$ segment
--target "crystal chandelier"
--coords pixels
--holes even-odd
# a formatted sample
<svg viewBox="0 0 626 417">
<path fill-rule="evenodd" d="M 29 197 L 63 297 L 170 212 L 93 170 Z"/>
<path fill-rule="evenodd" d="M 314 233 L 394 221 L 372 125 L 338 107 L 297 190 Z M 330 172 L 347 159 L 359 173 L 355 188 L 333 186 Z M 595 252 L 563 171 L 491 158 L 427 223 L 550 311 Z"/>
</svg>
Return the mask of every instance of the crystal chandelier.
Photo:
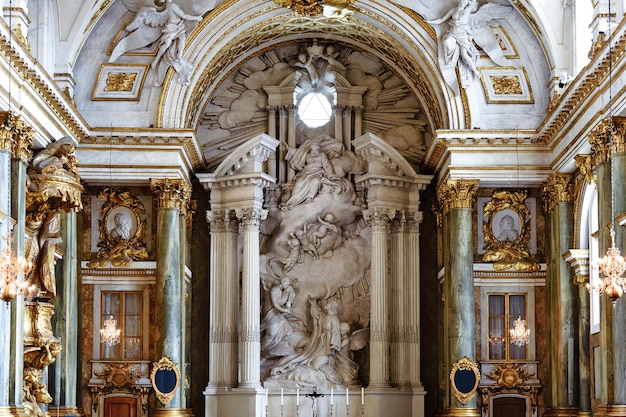
<svg viewBox="0 0 626 417">
<path fill-rule="evenodd" d="M 112 315 L 110 318 L 104 320 L 104 327 L 100 331 L 101 342 L 108 346 L 112 346 L 120 343 L 121 329 L 117 329 L 117 320 L 114 319 Z"/>
<path fill-rule="evenodd" d="M 10 247 L 11 234 L 7 233 L 4 238 L 4 246 L 0 251 L 0 299 L 7 303 L 14 299 L 17 295 L 21 295 L 25 297 L 30 297 L 36 292 L 37 288 L 35 285 L 31 285 L 25 281 L 19 282 L 19 275 L 26 274 L 31 270 L 31 263 L 22 257 L 17 257 Z"/>
<path fill-rule="evenodd" d="M 610 231 L 611 239 L 611 246 L 603 257 L 597 261 L 597 266 L 599 270 L 605 277 L 600 279 L 596 279 L 593 283 L 587 283 L 587 290 L 591 292 L 604 293 L 610 299 L 614 307 L 616 302 L 623 294 L 623 290 L 626 285 L 626 281 L 622 276 L 626 269 L 626 259 L 620 255 L 620 251 L 615 244 L 615 233 L 612 222 Z"/>
<path fill-rule="evenodd" d="M 521 315 L 513 322 L 514 326 L 510 330 L 510 338 L 511 344 L 518 346 L 522 346 L 529 343 L 530 329 L 526 329 L 526 320 L 522 320 Z"/>
</svg>

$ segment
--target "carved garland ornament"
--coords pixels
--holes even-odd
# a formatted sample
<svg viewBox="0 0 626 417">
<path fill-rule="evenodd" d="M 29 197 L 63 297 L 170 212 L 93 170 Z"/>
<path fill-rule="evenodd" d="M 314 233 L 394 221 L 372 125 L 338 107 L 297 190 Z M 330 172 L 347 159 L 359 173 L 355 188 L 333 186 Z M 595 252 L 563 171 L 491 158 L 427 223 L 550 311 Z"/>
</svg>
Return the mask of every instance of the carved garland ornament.
<svg viewBox="0 0 626 417">
<path fill-rule="evenodd" d="M 493 193 L 492 200 L 485 204 L 483 218 L 483 230 L 485 241 L 485 253 L 481 259 L 485 262 L 493 262 L 494 269 L 501 270 L 514 269 L 520 271 L 539 271 L 539 265 L 531 260 L 527 247 L 530 237 L 530 223 L 531 217 L 530 212 L 524 203 L 528 192 L 524 190 L 519 192 L 497 191 Z"/>
</svg>

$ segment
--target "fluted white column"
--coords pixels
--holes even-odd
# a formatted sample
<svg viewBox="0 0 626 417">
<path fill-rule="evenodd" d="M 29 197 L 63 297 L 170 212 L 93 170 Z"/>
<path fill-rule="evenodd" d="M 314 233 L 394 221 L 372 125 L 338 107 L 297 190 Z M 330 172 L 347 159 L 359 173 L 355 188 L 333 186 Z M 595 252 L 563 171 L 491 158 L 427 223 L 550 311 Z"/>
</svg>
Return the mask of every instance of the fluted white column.
<svg viewBox="0 0 626 417">
<path fill-rule="evenodd" d="M 243 225 L 242 288 L 241 301 L 242 305 L 241 324 L 241 380 L 240 387 L 255 388 L 260 388 L 260 274 L 259 229 L 260 221 L 267 217 L 267 210 L 252 208 L 236 209 L 236 215 Z"/>
<path fill-rule="evenodd" d="M 423 388 L 421 381 L 420 362 L 420 270 L 419 243 L 419 230 L 422 219 L 422 212 L 409 212 L 406 216 L 405 250 L 406 255 L 404 260 L 406 289 L 405 295 L 406 303 L 406 334 L 405 338 L 406 342 L 408 371 L 408 381 L 412 389 L 419 389 Z"/>
<path fill-rule="evenodd" d="M 362 115 L 363 107 L 355 107 L 354 110 L 355 114 L 354 135 L 356 139 L 362 135 Z"/>
<path fill-rule="evenodd" d="M 370 209 L 363 212 L 364 217 L 369 223 L 372 230 L 372 237 L 371 246 L 372 250 L 370 296 L 371 307 L 370 318 L 371 331 L 370 340 L 370 388 L 380 388 L 389 387 L 389 345 L 388 302 L 387 263 L 388 250 L 387 245 L 387 233 L 389 222 L 395 216 L 395 211 L 387 209 Z"/>
<path fill-rule="evenodd" d="M 207 219 L 210 224 L 211 231 L 210 272 L 210 294 L 211 300 L 210 309 L 209 354 L 210 359 L 209 380 L 209 386 L 220 387 L 234 387 L 237 382 L 237 350 L 238 345 L 237 334 L 238 280 L 237 261 L 237 234 L 236 225 L 232 225 L 234 213 L 228 210 L 215 210 L 207 212 Z"/>
<path fill-rule="evenodd" d="M 391 384 L 395 386 L 402 387 L 406 385 L 407 379 L 407 356 L 405 336 L 406 326 L 405 313 L 406 315 L 405 296 L 406 292 L 404 274 L 404 266 L 406 259 L 404 244 L 405 221 L 404 212 L 401 212 L 391 224 L 390 259 L 391 287 L 390 292 L 391 300 L 390 304 L 391 308 L 391 357 L 399 359 L 391 363 L 390 373 Z"/>
</svg>

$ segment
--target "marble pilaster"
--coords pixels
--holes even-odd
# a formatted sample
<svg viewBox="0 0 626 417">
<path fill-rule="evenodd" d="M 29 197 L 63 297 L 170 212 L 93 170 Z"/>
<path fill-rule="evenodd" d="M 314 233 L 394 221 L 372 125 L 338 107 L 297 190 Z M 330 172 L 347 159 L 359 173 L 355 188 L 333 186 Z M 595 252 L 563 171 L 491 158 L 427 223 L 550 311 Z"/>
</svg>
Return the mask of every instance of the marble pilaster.
<svg viewBox="0 0 626 417">
<path fill-rule="evenodd" d="M 398 358 L 399 360 L 391 361 L 390 372 L 390 381 L 393 386 L 404 387 L 408 386 L 408 367 L 406 366 L 408 358 L 407 343 L 407 328 L 406 317 L 408 304 L 406 304 L 407 290 L 405 272 L 405 263 L 409 257 L 406 253 L 404 242 L 406 230 L 406 219 L 404 211 L 401 211 L 391 223 L 390 258 L 390 295 L 392 300 L 390 313 L 391 341 L 390 351 L 392 358 Z"/>
<path fill-rule="evenodd" d="M 421 359 L 420 350 L 420 309 L 421 305 L 420 298 L 420 259 L 419 255 L 420 251 L 419 244 L 420 235 L 419 230 L 422 219 L 422 212 L 417 211 L 406 213 L 405 253 L 405 286 L 406 325 L 405 340 L 408 357 L 407 363 L 412 364 L 419 364 Z M 420 366 L 412 366 L 407 371 L 408 383 L 411 389 L 416 390 L 422 390 Z"/>
</svg>

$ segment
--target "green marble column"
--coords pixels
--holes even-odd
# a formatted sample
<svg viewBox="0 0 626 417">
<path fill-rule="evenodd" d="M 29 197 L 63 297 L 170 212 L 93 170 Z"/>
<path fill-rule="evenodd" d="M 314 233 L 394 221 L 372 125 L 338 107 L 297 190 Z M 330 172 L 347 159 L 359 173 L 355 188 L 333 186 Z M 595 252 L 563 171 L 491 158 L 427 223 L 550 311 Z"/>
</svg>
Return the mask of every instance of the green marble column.
<svg viewBox="0 0 626 417">
<path fill-rule="evenodd" d="M 612 332 L 617 337 L 613 337 L 613 346 L 614 357 L 613 361 L 614 377 L 614 405 L 619 405 L 622 413 L 626 412 L 626 338 L 624 333 L 626 329 L 626 296 L 623 296 L 621 300 L 615 304 L 613 309 Z M 614 190 L 614 213 L 617 218 L 626 212 L 626 156 L 624 143 L 620 143 L 616 153 L 613 158 Z M 626 231 L 624 227 L 619 225 L 616 219 L 615 231 L 616 229 L 616 246 L 622 250 L 622 256 L 626 251 L 625 247 L 626 241 Z M 624 133 L 626 121 L 621 121 L 619 129 Z M 613 407 L 614 411 L 617 407 Z"/>
<path fill-rule="evenodd" d="M 444 220 L 448 236 L 444 243 L 444 256 L 448 259 L 444 262 L 446 267 L 444 288 L 446 331 L 444 342 L 447 347 L 446 371 L 449 376 L 453 365 L 466 357 L 476 364 L 475 343 L 475 329 L 476 328 L 474 298 L 473 261 L 473 232 L 472 215 L 479 181 L 455 180 L 448 180 L 439 187 L 438 197 L 444 208 Z M 477 406 L 476 393 L 464 401 L 457 397 L 450 387 L 447 392 L 448 399 L 444 413 L 448 416 L 480 416 Z"/>
<path fill-rule="evenodd" d="M 54 399 L 50 406 L 63 414 L 74 415 L 80 415 L 82 409 L 77 402 L 80 377 L 78 373 L 79 354 L 81 347 L 79 335 L 81 321 L 78 314 L 81 286 L 79 272 L 80 268 L 79 263 L 78 249 L 79 243 L 77 227 L 77 213 L 73 211 L 67 212 L 61 210 L 61 237 L 63 241 L 62 248 L 64 252 L 62 259 L 57 262 L 56 271 L 58 296 L 54 298 L 55 314 L 52 321 L 55 336 L 61 340 L 62 349 L 54 364 L 50 366 L 52 370 L 49 385 L 51 394 Z"/>
<path fill-rule="evenodd" d="M 573 246 L 573 187 L 571 175 L 556 173 L 549 177 L 543 188 L 544 209 L 548 218 L 546 222 L 546 242 L 548 266 L 547 286 L 546 290 L 547 296 L 550 345 L 548 402 L 545 416 L 570 416 L 572 412 L 578 412 L 579 401 L 578 358 L 576 352 L 579 338 L 578 331 L 579 310 L 577 288 L 571 282 L 570 266 L 562 256 Z M 569 357 L 570 346 L 575 343 L 573 357 Z"/>
<path fill-rule="evenodd" d="M 181 240 L 180 211 L 188 204 L 191 188 L 185 181 L 172 179 L 158 180 L 152 179 L 151 184 L 152 191 L 157 195 L 156 290 L 156 354 L 155 361 L 163 357 L 168 357 L 178 368 L 181 375 L 184 366 L 183 343 L 184 329 L 183 310 L 184 300 L 183 285 L 184 277 L 181 273 L 184 260 L 182 249 L 184 244 Z M 182 408 L 184 394 L 183 381 L 179 381 L 178 389 L 168 404 L 163 404 L 158 400 L 155 409 L 155 415 L 187 415 Z"/>
<path fill-rule="evenodd" d="M 10 131 L 3 130 L 0 139 L 0 167 L 2 171 L 0 175 L 3 179 L 0 185 L 0 210 L 15 221 L 12 231 L 13 235 L 12 248 L 16 256 L 23 257 L 25 250 L 26 181 L 26 171 L 32 155 L 29 149 L 32 144 L 35 131 L 20 118 L 11 113 Z M 8 364 L 0 373 L 0 417 L 6 412 L 21 410 L 23 402 L 23 344 L 24 300 L 19 296 L 5 308 L 0 301 L 0 320 L 2 324 L 0 333 L 7 332 L 8 338 L 0 337 L 0 355 L 9 359 L 4 363 Z M 0 228 L 0 239 L 11 229 L 8 216 Z M 0 124 L 4 127 L 7 123 L 8 112 L 0 113 Z M 3 344 L 2 340 L 8 341 L 8 346 Z M 23 276 L 18 280 L 24 280 Z"/>
</svg>

